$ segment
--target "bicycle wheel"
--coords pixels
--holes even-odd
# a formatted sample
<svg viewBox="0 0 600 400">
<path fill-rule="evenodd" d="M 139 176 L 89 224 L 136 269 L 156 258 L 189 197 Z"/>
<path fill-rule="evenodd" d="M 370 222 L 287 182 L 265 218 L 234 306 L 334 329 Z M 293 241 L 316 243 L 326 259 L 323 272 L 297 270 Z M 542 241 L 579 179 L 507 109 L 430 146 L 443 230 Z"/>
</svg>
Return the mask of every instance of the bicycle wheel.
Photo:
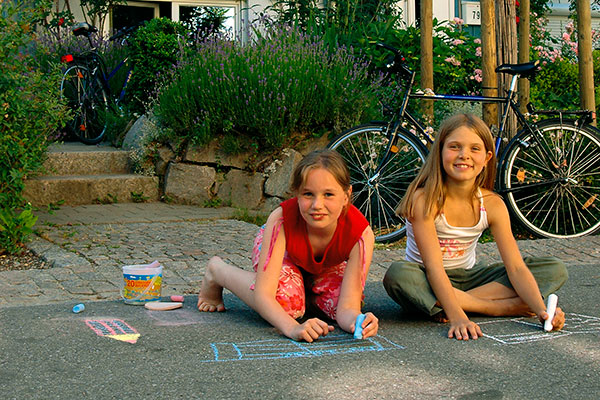
<svg viewBox="0 0 600 400">
<path fill-rule="evenodd" d="M 539 237 L 558 238 L 577 237 L 594 233 L 600 226 L 600 141 L 593 128 L 577 126 L 574 121 L 553 119 L 542 122 L 538 125 L 541 135 L 522 132 L 510 142 L 502 158 L 500 186 L 511 212 L 526 229 Z"/>
<path fill-rule="evenodd" d="M 395 211 L 403 195 L 425 161 L 427 150 L 413 135 L 401 128 L 389 158 L 379 171 L 376 171 L 381 162 L 390 139 L 387 134 L 387 124 L 370 124 L 356 127 L 344 132 L 330 143 L 328 147 L 340 153 L 347 163 L 350 173 L 353 190 L 353 203 L 365 216 L 371 225 L 377 242 L 390 242 L 400 239 L 405 233 L 404 219 L 396 215 Z"/>
<path fill-rule="evenodd" d="M 78 137 L 80 141 L 86 144 L 97 144 L 103 139 L 107 126 L 106 114 L 108 110 L 108 97 L 101 83 L 98 78 L 91 75 L 86 67 L 82 65 L 73 65 L 67 69 L 63 76 L 61 83 L 61 93 L 65 98 L 69 108 L 73 111 L 72 120 L 68 121 L 66 125 L 67 130 L 72 134 Z"/>
</svg>

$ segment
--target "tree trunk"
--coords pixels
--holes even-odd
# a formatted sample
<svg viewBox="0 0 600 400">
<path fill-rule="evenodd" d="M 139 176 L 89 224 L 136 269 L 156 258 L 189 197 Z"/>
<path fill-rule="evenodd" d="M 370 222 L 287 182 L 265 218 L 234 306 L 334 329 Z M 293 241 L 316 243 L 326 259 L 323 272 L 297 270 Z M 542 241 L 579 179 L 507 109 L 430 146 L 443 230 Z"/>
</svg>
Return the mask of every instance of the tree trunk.
<svg viewBox="0 0 600 400">
<path fill-rule="evenodd" d="M 529 62 L 529 58 L 530 44 L 529 40 L 530 32 L 530 0 L 520 0 L 519 11 L 518 38 L 518 63 L 525 63 Z M 529 80 L 525 78 L 521 78 L 519 81 L 519 97 L 520 109 L 522 113 L 526 113 L 527 111 L 526 107 L 529 102 L 530 90 L 530 84 Z"/>
<path fill-rule="evenodd" d="M 481 0 L 480 6 L 481 10 L 481 30 L 482 52 L 482 84 L 484 96 L 497 96 L 497 76 L 495 70 L 497 64 L 496 55 L 495 11 L 494 0 Z M 483 105 L 483 119 L 488 126 L 498 125 L 498 107 L 497 103 L 487 103 Z"/>
<path fill-rule="evenodd" d="M 581 104 L 581 108 L 595 111 L 593 124 L 596 125 L 594 87 L 593 68 L 592 50 L 591 27 L 591 8 L 589 0 L 577 0 L 578 40 L 579 77 Z"/>
<path fill-rule="evenodd" d="M 433 51 L 432 28 L 433 21 L 432 6 L 432 0 L 421 0 L 420 15 L 420 27 L 421 35 L 420 39 L 421 49 L 421 89 L 425 90 L 428 88 L 434 91 L 433 72 Z M 433 120 L 434 108 L 432 100 L 424 100 L 422 104 L 422 110 L 424 117 L 428 119 L 428 124 L 432 124 Z"/>
<path fill-rule="evenodd" d="M 517 64 L 517 43 L 515 0 L 496 0 L 496 22 L 497 36 L 496 34 L 497 49 L 498 65 L 505 64 Z M 498 91 L 500 95 L 505 96 L 509 88 L 512 76 L 504 74 L 500 74 L 498 78 Z M 517 132 L 517 120 L 515 115 L 511 113 L 506 120 L 505 131 L 509 133 L 511 137 Z"/>
</svg>

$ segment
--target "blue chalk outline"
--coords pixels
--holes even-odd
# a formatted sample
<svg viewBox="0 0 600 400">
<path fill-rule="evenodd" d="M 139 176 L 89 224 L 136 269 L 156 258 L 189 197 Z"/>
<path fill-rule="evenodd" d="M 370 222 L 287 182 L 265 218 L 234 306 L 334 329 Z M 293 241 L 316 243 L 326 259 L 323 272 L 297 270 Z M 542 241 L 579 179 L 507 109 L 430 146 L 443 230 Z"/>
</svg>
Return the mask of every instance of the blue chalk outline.
<svg viewBox="0 0 600 400">
<path fill-rule="evenodd" d="M 381 351 L 401 349 L 406 348 L 393 342 L 382 336 L 378 336 L 359 340 L 345 334 L 329 335 L 312 343 L 298 342 L 288 339 L 272 339 L 234 343 L 230 342 L 219 342 L 210 344 L 214 354 L 214 359 L 201 362 L 218 362 L 277 359 L 307 357 L 315 357 L 327 355 L 348 354 L 370 351 Z"/>
</svg>

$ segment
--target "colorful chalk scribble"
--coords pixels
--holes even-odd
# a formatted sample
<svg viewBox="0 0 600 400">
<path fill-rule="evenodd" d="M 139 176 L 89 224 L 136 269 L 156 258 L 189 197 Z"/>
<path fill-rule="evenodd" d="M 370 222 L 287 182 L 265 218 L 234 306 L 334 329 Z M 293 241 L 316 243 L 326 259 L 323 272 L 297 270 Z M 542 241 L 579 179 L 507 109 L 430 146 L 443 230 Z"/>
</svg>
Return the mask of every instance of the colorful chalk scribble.
<svg viewBox="0 0 600 400">
<path fill-rule="evenodd" d="M 134 344 L 136 343 L 140 335 L 135 329 L 122 320 L 118 319 L 102 319 L 100 320 L 86 320 L 86 325 L 92 329 L 97 335 Z"/>
<path fill-rule="evenodd" d="M 550 340 L 572 335 L 577 334 L 600 334 L 600 318 L 596 317 L 573 313 L 567 313 L 565 325 L 561 331 L 545 332 L 537 319 L 533 318 L 519 318 L 495 320 L 482 322 L 478 322 L 484 332 L 484 337 L 491 339 L 502 345 L 527 343 L 545 340 Z M 507 331 L 511 333 L 503 333 Z"/>
<path fill-rule="evenodd" d="M 380 335 L 375 337 L 362 340 L 356 340 L 351 336 L 343 334 L 324 337 L 312 343 L 298 342 L 287 339 L 278 339 L 230 343 L 211 343 L 214 354 L 214 359 L 203 362 L 217 362 L 247 360 L 272 359 L 303 357 L 313 357 L 329 355 L 376 351 L 380 351 L 404 349 L 404 347 L 392 342 Z"/>
</svg>

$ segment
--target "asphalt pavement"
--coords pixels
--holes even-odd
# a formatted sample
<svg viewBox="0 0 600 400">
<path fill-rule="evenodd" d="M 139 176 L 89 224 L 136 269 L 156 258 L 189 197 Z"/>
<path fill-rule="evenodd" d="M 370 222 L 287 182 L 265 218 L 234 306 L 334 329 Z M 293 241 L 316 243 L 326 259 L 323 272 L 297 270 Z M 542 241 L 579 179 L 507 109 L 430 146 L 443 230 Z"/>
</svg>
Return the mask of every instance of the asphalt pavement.
<svg viewBox="0 0 600 400">
<path fill-rule="evenodd" d="M 196 294 L 207 259 L 215 253 L 245 268 L 250 268 L 249 251 L 257 226 L 228 218 L 236 211 L 228 209 L 211 210 L 155 203 L 147 204 L 68 207 L 40 216 L 40 236 L 30 246 L 49 261 L 51 269 L 0 272 L 0 392 L 5 399 L 73 399 L 77 398 L 190 399 L 359 399 L 599 399 L 600 393 L 599 236 L 567 240 L 543 240 L 518 242 L 524 255 L 557 255 L 566 261 L 571 278 L 558 292 L 559 304 L 568 316 L 562 332 L 545 333 L 538 322 L 529 318 L 472 317 L 482 327 L 485 337 L 463 343 L 445 338 L 448 326 L 407 315 L 386 295 L 380 280 L 390 261 L 403 256 L 403 249 L 378 248 L 366 288 L 365 311 L 373 311 L 380 319 L 379 336 L 359 341 L 337 328 L 328 336 L 311 344 L 289 341 L 230 293 L 225 293 L 226 313 L 201 313 L 195 310 Z M 146 263 L 158 258 L 165 268 L 163 295 L 185 294 L 184 308 L 170 311 L 150 311 L 141 306 L 125 305 L 119 294 L 123 264 Z M 497 258 L 493 243 L 480 245 L 479 257 Z M 85 303 L 85 311 L 75 315 L 70 309 L 77 303 Z"/>
</svg>

